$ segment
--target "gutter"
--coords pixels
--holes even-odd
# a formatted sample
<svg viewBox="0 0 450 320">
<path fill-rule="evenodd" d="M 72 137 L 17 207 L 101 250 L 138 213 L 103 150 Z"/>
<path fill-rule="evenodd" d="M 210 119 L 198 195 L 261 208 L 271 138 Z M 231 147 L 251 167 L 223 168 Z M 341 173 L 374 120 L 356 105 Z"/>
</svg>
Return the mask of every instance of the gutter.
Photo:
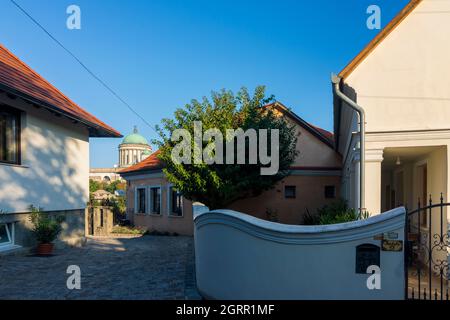
<svg viewBox="0 0 450 320">
<path fill-rule="evenodd" d="M 365 113 L 364 109 L 348 97 L 341 91 L 340 86 L 342 78 L 332 73 L 332 81 L 334 89 L 334 92 L 338 98 L 339 98 L 344 102 L 351 108 L 358 113 L 359 117 L 360 151 L 360 211 L 365 210 L 365 122 Z"/>
</svg>

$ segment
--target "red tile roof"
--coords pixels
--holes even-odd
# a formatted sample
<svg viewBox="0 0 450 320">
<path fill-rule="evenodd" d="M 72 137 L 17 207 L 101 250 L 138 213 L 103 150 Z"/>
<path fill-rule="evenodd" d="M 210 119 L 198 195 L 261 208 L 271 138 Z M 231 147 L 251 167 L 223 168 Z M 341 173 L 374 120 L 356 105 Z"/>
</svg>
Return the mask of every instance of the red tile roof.
<svg viewBox="0 0 450 320">
<path fill-rule="evenodd" d="M 328 145 L 333 148 L 334 144 L 334 134 L 326 130 L 311 124 L 307 122 L 300 117 L 291 110 L 279 102 L 275 102 L 266 106 L 267 107 L 273 107 L 275 108 L 284 114 L 288 116 L 300 125 L 309 131 L 318 138 L 322 141 Z"/>
<path fill-rule="evenodd" d="M 160 153 L 159 149 L 147 158 L 140 162 L 130 167 L 123 169 L 119 171 L 119 174 L 124 174 L 131 173 L 139 171 L 156 170 L 162 169 L 164 166 L 160 159 L 159 160 L 158 156 Z"/>
<path fill-rule="evenodd" d="M 48 109 L 61 114 L 85 124 L 90 128 L 91 136 L 104 137 L 121 137 L 120 133 L 80 107 L 23 62 L 2 45 L 0 43 L 0 89 L 6 92 L 11 93 L 31 102 Z"/>
<path fill-rule="evenodd" d="M 334 137 L 334 135 L 333 133 L 329 131 L 316 126 L 311 124 L 311 123 L 308 124 L 318 131 L 324 136 L 330 140 L 333 141 Z"/>
</svg>

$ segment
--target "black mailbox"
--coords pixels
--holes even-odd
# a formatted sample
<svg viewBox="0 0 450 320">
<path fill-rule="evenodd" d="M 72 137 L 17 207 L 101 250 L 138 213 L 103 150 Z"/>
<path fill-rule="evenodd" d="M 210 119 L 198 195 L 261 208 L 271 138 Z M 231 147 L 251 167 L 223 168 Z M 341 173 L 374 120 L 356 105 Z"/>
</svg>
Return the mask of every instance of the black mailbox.
<svg viewBox="0 0 450 320">
<path fill-rule="evenodd" d="M 372 265 L 376 265 L 376 266 L 380 267 L 380 247 L 372 244 L 362 244 L 356 247 L 356 273 L 361 274 L 367 274 L 367 268 Z"/>
</svg>

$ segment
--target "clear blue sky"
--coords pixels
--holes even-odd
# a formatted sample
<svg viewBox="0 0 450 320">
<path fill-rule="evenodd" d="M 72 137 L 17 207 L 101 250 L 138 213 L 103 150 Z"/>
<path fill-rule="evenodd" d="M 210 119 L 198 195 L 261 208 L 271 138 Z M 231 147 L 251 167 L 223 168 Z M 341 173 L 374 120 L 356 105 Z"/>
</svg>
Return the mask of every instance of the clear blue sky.
<svg viewBox="0 0 450 320">
<path fill-rule="evenodd" d="M 407 4 L 408 0 L 317 0 L 313 1 L 293 0 L 288 1 L 180 0 L 113 0 L 16 0 L 95 72 L 131 104 L 152 124 L 158 124 L 162 118 L 171 116 L 177 107 L 182 107 L 192 99 L 208 96 L 212 90 L 229 89 L 236 91 L 243 85 L 252 90 L 259 84 L 267 85 L 267 91 L 307 121 L 329 130 L 333 128 L 330 73 L 339 71 L 380 31 L 366 29 L 366 8 L 374 3 L 382 8 L 382 26 L 384 26 Z M 131 132 L 134 124 L 150 141 L 156 134 L 112 96 L 46 35 L 32 23 L 7 0 L 3 0 L 0 15 L 0 39 L 3 44 L 81 106 L 124 134 Z M 120 139 L 91 139 L 91 166 L 96 167 L 111 166 L 117 162 L 117 149 Z M 80 5 L 82 13 L 82 30 L 68 30 L 66 26 L 66 8 L 72 4 Z"/>
</svg>

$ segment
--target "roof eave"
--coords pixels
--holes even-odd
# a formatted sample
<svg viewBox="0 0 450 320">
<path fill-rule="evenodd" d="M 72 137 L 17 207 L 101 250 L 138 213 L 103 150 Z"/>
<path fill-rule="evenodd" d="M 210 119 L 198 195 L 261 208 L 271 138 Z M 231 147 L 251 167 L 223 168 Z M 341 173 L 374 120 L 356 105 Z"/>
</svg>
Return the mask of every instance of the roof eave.
<svg viewBox="0 0 450 320">
<path fill-rule="evenodd" d="M 160 168 L 148 169 L 138 169 L 131 171 L 118 172 L 118 174 L 124 177 L 125 178 L 128 176 L 133 176 L 145 174 L 150 174 L 159 173 L 163 172 L 164 167 L 158 167 Z"/>
<path fill-rule="evenodd" d="M 406 18 L 423 0 L 411 0 L 383 29 L 355 58 L 353 58 L 339 74 L 339 78 L 346 79 L 365 59 L 385 38 Z"/>
<path fill-rule="evenodd" d="M 323 142 L 333 149 L 334 149 L 334 141 L 331 140 L 326 137 L 319 131 L 292 111 L 290 110 L 280 102 L 276 102 L 272 105 L 279 108 L 278 109 L 286 113 L 297 122 L 300 124 L 307 130 Z"/>
<path fill-rule="evenodd" d="M 0 90 L 14 95 L 26 101 L 44 108 L 50 111 L 64 116 L 72 120 L 83 124 L 88 127 L 89 137 L 121 138 L 124 136 L 117 131 L 113 131 L 106 128 L 93 123 L 82 118 L 62 110 L 57 107 L 35 98 L 18 90 L 15 89 L 0 83 Z"/>
</svg>

